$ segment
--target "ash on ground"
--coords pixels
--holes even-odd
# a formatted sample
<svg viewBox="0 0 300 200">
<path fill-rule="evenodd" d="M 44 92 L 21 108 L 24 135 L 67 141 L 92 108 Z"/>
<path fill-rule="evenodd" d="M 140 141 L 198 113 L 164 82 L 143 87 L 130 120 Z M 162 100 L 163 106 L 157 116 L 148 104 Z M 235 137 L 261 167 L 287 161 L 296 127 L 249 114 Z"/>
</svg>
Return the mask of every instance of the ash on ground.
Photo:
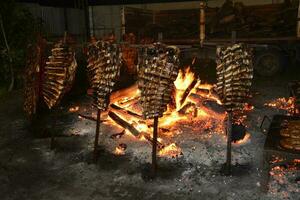
<svg viewBox="0 0 300 200">
<path fill-rule="evenodd" d="M 256 81 L 253 90 L 253 97 L 250 102 L 255 108 L 247 113 L 247 132 L 250 136 L 246 142 L 241 144 L 233 144 L 232 164 L 232 176 L 224 176 L 219 172 L 226 158 L 226 138 L 223 132 L 213 132 L 208 129 L 195 130 L 193 124 L 186 123 L 172 129 L 173 133 L 167 142 L 173 142 L 181 149 L 182 154 L 175 156 L 161 156 L 158 161 L 159 169 L 158 177 L 153 180 L 145 180 L 142 176 L 143 166 L 151 161 L 151 146 L 148 142 L 137 139 L 127 133 L 117 139 L 109 136 L 123 131 L 120 127 L 112 126 L 104 122 L 101 131 L 99 157 L 98 163 L 92 163 L 92 157 L 95 122 L 78 117 L 78 112 L 69 112 L 70 105 L 56 110 L 57 115 L 49 113 L 38 119 L 38 127 L 32 127 L 25 119 L 21 111 L 22 100 L 15 95 L 21 96 L 20 91 L 5 98 L 0 108 L 0 129 L 0 192 L 2 200 L 19 199 L 58 200 L 101 199 L 105 200 L 118 199 L 126 200 L 139 199 L 210 199 L 223 200 L 259 199 L 264 200 L 299 199 L 299 169 L 272 168 L 268 186 L 270 191 L 264 192 L 262 163 L 264 142 L 266 137 L 259 127 L 264 115 L 272 116 L 286 111 L 268 107 L 263 104 L 273 99 L 287 96 L 286 86 L 285 82 L 276 83 L 272 81 Z M 59 133 L 62 137 L 56 137 L 53 143 L 54 150 L 50 150 L 50 137 L 37 138 L 33 136 L 35 131 L 43 131 L 47 135 Z M 94 112 L 85 99 L 80 99 L 72 104 L 80 106 L 79 110 L 90 114 Z M 121 144 L 126 144 L 124 155 L 115 155 L 115 148 Z"/>
</svg>

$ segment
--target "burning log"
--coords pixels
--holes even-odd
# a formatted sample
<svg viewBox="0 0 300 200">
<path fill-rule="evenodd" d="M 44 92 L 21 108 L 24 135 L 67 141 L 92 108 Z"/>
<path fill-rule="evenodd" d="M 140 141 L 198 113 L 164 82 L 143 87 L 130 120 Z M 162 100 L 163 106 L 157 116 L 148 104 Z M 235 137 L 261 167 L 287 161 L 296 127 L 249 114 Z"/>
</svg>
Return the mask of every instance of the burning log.
<svg viewBox="0 0 300 200">
<path fill-rule="evenodd" d="M 194 79 L 184 92 L 182 96 L 180 101 L 180 105 L 183 105 L 186 99 L 187 98 L 191 91 L 196 85 L 198 81 L 197 78 L 194 78 Z"/>
<path fill-rule="evenodd" d="M 137 130 L 134 126 L 129 123 L 113 112 L 111 111 L 109 111 L 108 116 L 119 125 L 125 129 L 126 129 L 132 133 L 135 137 L 140 138 L 142 136 L 144 136 L 145 139 L 152 144 L 154 144 L 153 140 L 149 135 L 145 134 L 142 133 Z M 158 142 L 157 145 L 158 148 L 160 149 L 164 147 L 164 145 Z"/>
<path fill-rule="evenodd" d="M 196 108 L 196 107 L 195 103 L 189 102 L 179 110 L 178 113 L 183 115 L 186 114 L 187 110 L 191 108 Z"/>
<path fill-rule="evenodd" d="M 119 112 L 124 113 L 139 119 L 142 120 L 143 120 L 143 117 L 140 115 L 124 108 L 120 107 L 115 104 L 111 104 L 110 107 L 116 110 L 118 111 L 116 112 Z"/>
<path fill-rule="evenodd" d="M 113 112 L 111 111 L 109 111 L 108 116 L 113 120 L 119 125 L 125 129 L 129 130 L 135 137 L 139 137 L 140 135 L 140 133 L 136 128 L 126 121 Z"/>
</svg>

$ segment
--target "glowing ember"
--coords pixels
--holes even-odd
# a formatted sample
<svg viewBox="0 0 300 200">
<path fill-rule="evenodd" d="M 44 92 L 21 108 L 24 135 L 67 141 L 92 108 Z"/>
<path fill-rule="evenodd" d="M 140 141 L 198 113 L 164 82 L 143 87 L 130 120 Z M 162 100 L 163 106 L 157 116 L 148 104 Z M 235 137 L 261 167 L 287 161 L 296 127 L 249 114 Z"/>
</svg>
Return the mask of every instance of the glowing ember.
<svg viewBox="0 0 300 200">
<path fill-rule="evenodd" d="M 127 145 L 125 144 L 119 144 L 115 149 L 114 154 L 117 155 L 125 155 L 125 151 L 127 147 Z"/>
<path fill-rule="evenodd" d="M 175 158 L 173 157 L 179 157 L 177 156 L 182 155 L 182 153 L 181 149 L 177 146 L 175 145 L 177 144 L 173 143 L 165 147 L 159 151 L 158 155 L 162 157 L 167 156 Z"/>
<path fill-rule="evenodd" d="M 295 99 L 294 97 L 286 98 L 282 97 L 284 98 L 279 98 L 270 102 L 265 104 L 265 106 L 274 107 L 272 108 L 277 108 L 279 109 L 288 111 L 289 113 L 293 113 L 294 111 L 294 105 Z"/>
<path fill-rule="evenodd" d="M 243 110 L 246 111 L 250 111 L 254 109 L 254 106 L 248 103 L 245 103 L 244 108 Z"/>
<path fill-rule="evenodd" d="M 238 145 L 242 145 L 246 144 L 250 142 L 250 134 L 248 133 L 247 132 L 243 139 L 237 141 L 232 144 Z"/>
<path fill-rule="evenodd" d="M 79 110 L 79 106 L 77 106 L 69 108 L 69 112 L 77 112 Z"/>
</svg>

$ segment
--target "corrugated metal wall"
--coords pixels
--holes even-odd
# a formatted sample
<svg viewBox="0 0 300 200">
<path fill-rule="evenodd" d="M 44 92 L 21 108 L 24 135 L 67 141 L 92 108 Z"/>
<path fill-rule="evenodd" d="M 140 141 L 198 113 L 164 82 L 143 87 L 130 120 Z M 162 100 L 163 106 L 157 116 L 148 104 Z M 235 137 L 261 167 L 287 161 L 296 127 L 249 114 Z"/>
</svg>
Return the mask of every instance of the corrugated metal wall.
<svg viewBox="0 0 300 200">
<path fill-rule="evenodd" d="M 77 41 L 84 41 L 86 38 L 85 24 L 84 11 L 83 9 L 66 8 L 65 13 L 64 12 L 64 8 L 51 7 L 47 7 L 41 6 L 37 4 L 24 3 L 22 5 L 29 9 L 30 12 L 38 19 L 42 20 L 48 38 L 52 38 L 63 37 L 65 30 L 66 26 L 68 30 L 68 33 L 75 37 Z"/>
</svg>

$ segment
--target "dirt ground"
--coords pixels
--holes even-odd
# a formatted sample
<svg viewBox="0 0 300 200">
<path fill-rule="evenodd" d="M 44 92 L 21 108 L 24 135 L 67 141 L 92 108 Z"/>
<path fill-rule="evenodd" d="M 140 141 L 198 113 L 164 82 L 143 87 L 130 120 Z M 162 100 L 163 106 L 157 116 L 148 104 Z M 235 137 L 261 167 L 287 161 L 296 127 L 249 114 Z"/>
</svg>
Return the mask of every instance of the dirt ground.
<svg viewBox="0 0 300 200">
<path fill-rule="evenodd" d="M 123 199 L 121 200 L 156 199 L 172 200 L 179 199 L 236 200 L 300 199 L 300 185 L 299 181 L 300 171 L 287 171 L 282 174 L 283 178 L 279 180 L 271 176 L 269 183 L 269 192 L 263 192 L 263 179 L 262 162 L 263 146 L 266 136 L 259 129 L 260 123 L 264 115 L 272 116 L 284 112 L 264 106 L 265 102 L 288 95 L 287 84 L 291 73 L 294 79 L 300 76 L 292 72 L 285 72 L 284 74 L 271 78 L 255 78 L 253 88 L 254 97 L 249 101 L 256 108 L 248 114 L 247 121 L 251 138 L 246 144 L 239 146 L 233 146 L 233 161 L 234 167 L 232 176 L 221 176 L 220 167 L 225 160 L 226 148 L 226 142 L 221 135 L 215 134 L 208 141 L 203 134 L 195 134 L 190 132 L 188 128 L 180 130 L 181 134 L 173 138 L 183 150 L 183 156 L 176 158 L 163 158 L 159 160 L 159 175 L 157 179 L 151 181 L 143 179 L 142 174 L 145 164 L 150 161 L 151 146 L 128 138 L 124 138 L 128 146 L 128 151 L 125 156 L 117 156 L 112 153 L 115 144 L 119 142 L 109 139 L 109 134 L 113 132 L 109 126 L 102 127 L 102 134 L 100 139 L 101 147 L 98 163 L 94 164 L 91 159 L 92 155 L 95 122 L 79 119 L 76 113 L 67 112 L 70 105 L 79 105 L 83 107 L 87 103 L 84 97 L 80 98 L 69 105 L 60 108 L 57 115 L 51 115 L 45 114 L 36 120 L 38 125 L 33 129 L 22 112 L 22 93 L 18 91 L 0 99 L 0 200 L 86 200 L 99 199 L 104 200 Z M 61 133 L 77 135 L 69 137 L 58 137 L 54 143 L 54 149 L 50 150 L 50 139 L 33 136 L 33 131 L 51 132 L 58 135 Z"/>
</svg>

